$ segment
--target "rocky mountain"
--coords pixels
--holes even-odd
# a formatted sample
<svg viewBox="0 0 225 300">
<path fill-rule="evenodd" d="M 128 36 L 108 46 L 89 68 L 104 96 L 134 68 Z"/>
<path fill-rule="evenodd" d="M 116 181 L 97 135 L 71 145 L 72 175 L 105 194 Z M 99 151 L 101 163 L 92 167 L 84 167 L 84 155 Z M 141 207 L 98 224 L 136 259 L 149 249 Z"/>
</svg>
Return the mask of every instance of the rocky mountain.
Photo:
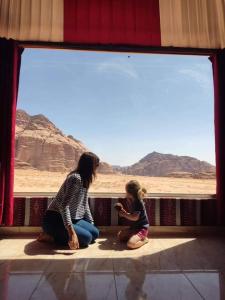
<svg viewBox="0 0 225 300">
<path fill-rule="evenodd" d="M 17 110 L 16 131 L 16 168 L 25 169 L 30 168 L 49 171 L 66 172 L 72 170 L 77 164 L 79 157 L 84 151 L 88 151 L 87 147 L 80 141 L 76 139 L 71 135 L 67 136 L 60 130 L 49 120 L 43 115 L 36 115 L 32 116 L 22 110 Z M 215 178 L 215 167 L 208 163 L 189 156 L 180 156 L 169 154 L 164 154 L 156 152 L 152 152 L 136 163 L 128 167 L 112 166 L 105 162 L 101 162 L 98 172 L 106 174 L 120 173 L 132 175 L 151 176 L 161 176 L 187 178 Z"/>
<path fill-rule="evenodd" d="M 71 135 L 67 136 L 61 131 L 50 121 L 43 115 L 37 115 L 31 116 L 23 110 L 17 110 L 16 129 L 16 147 L 15 164 L 16 168 L 21 168 L 25 169 L 30 168 L 49 171 L 66 172 L 72 170 L 76 165 L 80 156 L 83 152 L 88 150 L 86 146 L 80 141 L 76 139 Z M 99 173 L 113 173 L 114 171 L 110 165 L 104 162 L 99 167 Z"/>
<path fill-rule="evenodd" d="M 212 165 L 204 161 L 201 161 L 195 158 L 187 156 L 181 156 L 169 154 L 164 154 L 156 152 L 152 152 L 146 156 L 138 162 L 132 165 L 127 167 L 123 167 L 115 166 L 114 169 L 116 171 L 125 174 L 135 175 L 150 176 L 159 176 L 187 178 L 215 178 L 215 166 Z"/>
</svg>

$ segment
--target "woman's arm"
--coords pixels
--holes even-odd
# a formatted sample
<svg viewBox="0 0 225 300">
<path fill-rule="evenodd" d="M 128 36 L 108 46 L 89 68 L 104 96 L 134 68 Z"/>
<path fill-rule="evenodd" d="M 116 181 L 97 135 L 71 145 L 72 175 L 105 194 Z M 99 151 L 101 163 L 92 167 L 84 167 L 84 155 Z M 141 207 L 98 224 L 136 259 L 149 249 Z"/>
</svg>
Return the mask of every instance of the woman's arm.
<svg viewBox="0 0 225 300">
<path fill-rule="evenodd" d="M 86 200 L 85 205 L 85 212 L 84 216 L 87 221 L 91 223 L 94 223 L 93 217 L 91 213 L 90 208 L 88 201 L 88 196 L 86 193 L 85 199 L 86 197 L 85 202 Z"/>
<path fill-rule="evenodd" d="M 69 245 L 71 249 L 75 249 L 79 248 L 79 245 L 76 233 L 75 233 L 72 222 L 70 212 L 69 205 L 72 199 L 76 198 L 75 197 L 79 192 L 81 185 L 81 180 L 78 178 L 74 176 L 72 177 L 71 175 L 71 177 L 67 179 L 65 192 L 62 200 L 59 204 L 59 210 L 62 216 L 63 221 L 64 225 L 68 232 L 69 238 Z"/>
<path fill-rule="evenodd" d="M 79 248 L 79 243 L 78 238 L 76 234 L 72 225 L 68 225 L 70 226 L 67 226 L 68 236 L 69 234 L 69 239 L 68 244 L 71 250 L 75 250 Z"/>
</svg>

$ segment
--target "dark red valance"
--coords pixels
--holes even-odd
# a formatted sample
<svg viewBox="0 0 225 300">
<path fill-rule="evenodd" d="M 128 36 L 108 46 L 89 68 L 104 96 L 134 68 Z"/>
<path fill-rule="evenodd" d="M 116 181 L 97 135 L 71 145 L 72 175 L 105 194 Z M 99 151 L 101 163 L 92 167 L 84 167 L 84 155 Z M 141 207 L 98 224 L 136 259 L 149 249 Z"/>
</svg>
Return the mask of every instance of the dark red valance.
<svg viewBox="0 0 225 300">
<path fill-rule="evenodd" d="M 75 41 L 78 43 L 112 44 L 143 45 L 161 46 L 159 6 L 159 0 L 126 0 L 120 1 L 110 0 L 64 0 L 64 42 L 71 42 Z"/>
</svg>

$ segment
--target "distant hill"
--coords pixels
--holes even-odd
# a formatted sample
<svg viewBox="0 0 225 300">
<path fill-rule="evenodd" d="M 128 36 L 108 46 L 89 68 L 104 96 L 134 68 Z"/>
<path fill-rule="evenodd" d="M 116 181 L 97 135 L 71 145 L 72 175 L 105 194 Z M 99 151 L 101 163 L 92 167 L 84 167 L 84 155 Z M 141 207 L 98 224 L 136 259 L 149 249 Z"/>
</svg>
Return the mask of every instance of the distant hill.
<svg viewBox="0 0 225 300">
<path fill-rule="evenodd" d="M 79 140 L 70 135 L 66 135 L 59 129 L 47 118 L 41 114 L 32 116 L 22 110 L 18 110 L 16 122 L 16 168 L 23 169 L 32 169 L 61 172 L 67 172 L 73 169 L 77 164 L 79 157 L 84 151 L 88 151 L 87 147 Z M 175 177 L 186 178 L 215 178 L 215 166 L 208 163 L 189 156 L 180 156 L 169 154 L 164 154 L 156 152 L 152 152 L 136 163 L 130 166 L 124 167 L 116 166 L 112 167 L 109 163 L 101 162 L 98 172 L 106 174 L 120 173 L 132 175 L 153 176 Z"/>
<path fill-rule="evenodd" d="M 157 176 L 187 178 L 215 178 L 215 166 L 212 165 L 204 161 L 201 161 L 195 158 L 187 156 L 181 156 L 169 154 L 164 154 L 156 152 L 152 152 L 144 157 L 138 162 L 128 167 L 124 167 L 114 166 L 114 170 L 121 173 L 126 174 L 134 175 L 151 176 Z"/>
<path fill-rule="evenodd" d="M 84 151 L 88 151 L 87 147 L 80 141 L 76 139 L 71 135 L 67 136 L 60 130 L 49 120 L 42 114 L 31 116 L 23 110 L 17 110 L 16 125 L 16 153 L 15 157 L 16 159 L 15 163 L 16 168 L 21 168 L 26 169 L 31 168 L 39 170 L 66 172 L 72 170 L 76 165 L 80 156 Z M 102 162 L 99 169 L 99 173 L 105 173 L 109 174 L 115 172 L 109 164 Z"/>
</svg>

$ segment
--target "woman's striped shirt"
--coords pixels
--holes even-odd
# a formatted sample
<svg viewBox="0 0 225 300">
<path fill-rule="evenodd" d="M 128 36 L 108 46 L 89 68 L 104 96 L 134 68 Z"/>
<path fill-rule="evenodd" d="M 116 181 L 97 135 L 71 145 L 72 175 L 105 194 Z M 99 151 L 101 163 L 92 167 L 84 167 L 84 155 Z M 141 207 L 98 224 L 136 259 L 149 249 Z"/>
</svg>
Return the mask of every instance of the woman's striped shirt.
<svg viewBox="0 0 225 300">
<path fill-rule="evenodd" d="M 93 218 L 90 209 L 88 201 L 87 189 L 83 187 L 82 179 L 79 173 L 74 173 L 69 175 L 64 182 L 58 192 L 56 196 L 50 204 L 48 210 L 56 211 L 60 213 L 63 219 L 64 225 L 67 226 L 72 224 L 72 220 L 84 219 L 92 223 L 93 223 Z"/>
</svg>

